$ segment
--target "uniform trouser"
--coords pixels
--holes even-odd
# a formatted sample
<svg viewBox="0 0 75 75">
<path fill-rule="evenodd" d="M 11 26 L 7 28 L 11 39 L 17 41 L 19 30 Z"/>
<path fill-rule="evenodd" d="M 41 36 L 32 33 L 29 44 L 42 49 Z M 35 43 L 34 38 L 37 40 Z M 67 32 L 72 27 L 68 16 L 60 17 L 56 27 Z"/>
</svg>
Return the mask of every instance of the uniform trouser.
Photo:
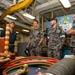
<svg viewBox="0 0 75 75">
<path fill-rule="evenodd" d="M 14 45 L 10 46 L 9 47 L 9 51 L 13 53 L 14 53 Z"/>
<path fill-rule="evenodd" d="M 57 59 L 61 59 L 61 51 L 57 49 L 48 49 L 48 57 L 57 58 Z"/>
<path fill-rule="evenodd" d="M 41 56 L 41 46 L 36 46 L 38 47 L 31 47 L 30 50 L 30 55 L 33 56 Z"/>
<path fill-rule="evenodd" d="M 75 56 L 75 47 L 71 47 L 71 54 L 74 54 Z"/>
</svg>

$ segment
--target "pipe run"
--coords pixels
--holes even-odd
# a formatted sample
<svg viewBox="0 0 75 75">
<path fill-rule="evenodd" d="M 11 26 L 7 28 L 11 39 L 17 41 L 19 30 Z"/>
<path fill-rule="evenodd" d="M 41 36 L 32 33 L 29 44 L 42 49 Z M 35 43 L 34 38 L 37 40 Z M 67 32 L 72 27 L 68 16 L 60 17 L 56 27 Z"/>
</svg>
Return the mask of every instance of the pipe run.
<svg viewBox="0 0 75 75">
<path fill-rule="evenodd" d="M 1 21 L 5 18 L 3 17 L 6 17 L 6 15 L 13 13 L 16 11 L 18 11 L 29 6 L 32 2 L 34 0 L 25 0 L 21 2 L 8 8 L 2 15 L 0 18 L 0 22 Z"/>
</svg>

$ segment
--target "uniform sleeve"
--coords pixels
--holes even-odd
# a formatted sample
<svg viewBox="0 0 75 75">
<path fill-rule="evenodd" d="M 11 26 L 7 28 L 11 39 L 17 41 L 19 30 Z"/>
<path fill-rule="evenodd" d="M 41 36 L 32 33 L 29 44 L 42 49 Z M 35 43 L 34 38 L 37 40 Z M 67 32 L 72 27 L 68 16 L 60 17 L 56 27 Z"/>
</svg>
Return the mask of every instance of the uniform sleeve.
<svg viewBox="0 0 75 75">
<path fill-rule="evenodd" d="M 47 38 L 49 41 L 50 37 L 50 29 L 48 29 L 46 35 L 47 33 Z"/>
<path fill-rule="evenodd" d="M 40 32 L 40 37 L 43 38 L 44 38 L 44 34 L 42 30 Z"/>
<path fill-rule="evenodd" d="M 31 39 L 32 31 L 31 29 L 28 39 Z"/>
<path fill-rule="evenodd" d="M 17 35 L 15 31 L 14 36 L 14 40 L 16 40 Z"/>
<path fill-rule="evenodd" d="M 61 39 L 62 44 L 64 44 L 65 38 L 65 32 L 61 29 L 60 39 Z"/>
<path fill-rule="evenodd" d="M 5 37 L 5 30 L 2 30 L 1 33 L 1 37 Z"/>
</svg>

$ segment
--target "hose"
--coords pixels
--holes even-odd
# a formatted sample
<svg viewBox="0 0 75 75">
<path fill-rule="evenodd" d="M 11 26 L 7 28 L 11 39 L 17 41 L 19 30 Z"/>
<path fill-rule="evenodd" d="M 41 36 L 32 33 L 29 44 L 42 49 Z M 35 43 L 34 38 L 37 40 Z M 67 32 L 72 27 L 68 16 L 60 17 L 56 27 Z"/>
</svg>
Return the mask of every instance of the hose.
<svg viewBox="0 0 75 75">
<path fill-rule="evenodd" d="M 65 58 L 61 60 L 57 63 L 56 63 L 49 68 L 44 75 L 50 74 L 49 75 L 51 74 L 52 75 L 75 75 L 75 59 L 69 58 Z"/>
</svg>

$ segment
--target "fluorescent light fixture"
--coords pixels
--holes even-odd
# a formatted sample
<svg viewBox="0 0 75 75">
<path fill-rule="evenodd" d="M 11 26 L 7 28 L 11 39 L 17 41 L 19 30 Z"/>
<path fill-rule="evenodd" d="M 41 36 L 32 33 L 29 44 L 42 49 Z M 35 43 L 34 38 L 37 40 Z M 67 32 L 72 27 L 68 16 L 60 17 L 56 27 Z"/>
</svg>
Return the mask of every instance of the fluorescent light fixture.
<svg viewBox="0 0 75 75">
<path fill-rule="evenodd" d="M 14 16 L 7 15 L 6 17 L 10 18 L 11 19 L 16 20 L 18 18 L 12 17 Z"/>
<path fill-rule="evenodd" d="M 29 30 L 22 29 L 24 30 L 22 31 L 29 32 Z"/>
<path fill-rule="evenodd" d="M 60 0 L 60 1 L 65 8 L 67 8 L 71 7 L 71 4 L 69 0 Z"/>
<path fill-rule="evenodd" d="M 3 28 L 0 28 L 0 30 L 3 30 Z"/>
<path fill-rule="evenodd" d="M 18 32 L 16 31 L 16 33 L 20 33 Z"/>
<path fill-rule="evenodd" d="M 22 14 L 26 17 L 30 18 L 31 19 L 35 19 L 35 17 L 27 13 Z"/>
</svg>

